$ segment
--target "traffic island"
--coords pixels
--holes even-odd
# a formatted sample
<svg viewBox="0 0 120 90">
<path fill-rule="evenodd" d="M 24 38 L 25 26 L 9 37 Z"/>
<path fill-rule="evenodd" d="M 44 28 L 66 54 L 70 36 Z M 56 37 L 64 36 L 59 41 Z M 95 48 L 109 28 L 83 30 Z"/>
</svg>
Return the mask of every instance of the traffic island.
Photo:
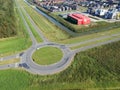
<svg viewBox="0 0 120 90">
<path fill-rule="evenodd" d="M 58 62 L 62 59 L 63 55 L 62 49 L 61 51 L 60 49 L 56 47 L 46 46 L 47 47 L 37 48 L 37 50 L 33 53 L 32 58 L 32 60 L 36 63 L 40 65 L 48 65 L 53 64 Z"/>
</svg>

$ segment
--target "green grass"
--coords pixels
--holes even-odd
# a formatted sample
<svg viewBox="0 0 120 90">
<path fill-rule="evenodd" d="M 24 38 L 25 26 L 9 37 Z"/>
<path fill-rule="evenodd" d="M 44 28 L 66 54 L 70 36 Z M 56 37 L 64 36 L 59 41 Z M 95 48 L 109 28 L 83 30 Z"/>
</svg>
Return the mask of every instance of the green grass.
<svg viewBox="0 0 120 90">
<path fill-rule="evenodd" d="M 30 75 L 29 74 L 24 72 L 20 70 L 1 70 L 0 73 L 1 71 L 0 76 L 1 76 L 0 79 L 0 89 L 3 90 L 25 90 L 25 88 L 27 88 L 29 84 L 29 81 L 30 77 L 29 79 Z"/>
<path fill-rule="evenodd" d="M 63 56 L 63 55 L 62 51 L 58 48 L 54 47 L 42 47 L 44 48 L 40 48 L 40 49 L 35 51 L 32 56 L 32 58 L 34 61 L 35 62 L 38 64 L 42 65 L 46 65 L 53 64 L 61 60 Z"/>
<path fill-rule="evenodd" d="M 25 14 L 26 13 L 22 11 L 23 14 L 25 19 L 31 30 L 38 43 L 42 42 L 43 41 L 42 38 L 40 38 L 39 34 L 38 34 L 33 26 L 28 18 Z M 21 8 L 21 10 L 22 10 L 22 9 Z"/>
<path fill-rule="evenodd" d="M 0 57 L 1 57 L 17 53 L 28 48 L 32 43 L 29 36 L 25 26 L 24 25 L 23 21 L 22 20 L 21 16 L 20 16 L 18 11 L 16 7 L 16 11 L 17 23 L 17 28 L 16 29 L 18 33 L 15 37 L 6 38 L 4 39 L 0 39 Z"/>
<path fill-rule="evenodd" d="M 30 7 L 23 1 L 22 0 L 18 0 L 21 5 L 24 6 L 25 10 L 26 10 L 33 20 L 37 25 L 46 37 L 47 38 L 52 41 L 55 41 L 62 40 L 66 39 L 70 37 L 70 35 L 69 35 L 64 31 L 60 29 L 55 25 L 51 23 L 51 22 L 41 15 L 34 10 Z"/>
<path fill-rule="evenodd" d="M 65 70 L 61 72 L 54 75 L 41 76 L 39 75 L 33 75 L 25 71 L 19 70 L 9 69 L 11 70 L 1 70 L 0 73 L 0 89 L 3 90 L 45 90 L 80 90 L 105 90 L 103 89 L 111 90 L 109 89 L 115 90 L 115 89 L 119 90 L 120 88 L 120 47 L 120 40 L 119 42 L 115 42 L 110 44 L 94 48 L 83 52 L 77 53 L 72 64 Z"/>
<path fill-rule="evenodd" d="M 32 42 L 28 39 L 23 38 L 25 37 L 22 38 L 18 37 L 19 38 L 15 37 L 17 38 L 8 38 L 10 39 L 0 41 L 0 55 L 1 53 L 0 57 L 1 57 L 13 54 L 18 53 L 18 52 L 27 48 L 31 45 L 30 42 Z"/>
</svg>

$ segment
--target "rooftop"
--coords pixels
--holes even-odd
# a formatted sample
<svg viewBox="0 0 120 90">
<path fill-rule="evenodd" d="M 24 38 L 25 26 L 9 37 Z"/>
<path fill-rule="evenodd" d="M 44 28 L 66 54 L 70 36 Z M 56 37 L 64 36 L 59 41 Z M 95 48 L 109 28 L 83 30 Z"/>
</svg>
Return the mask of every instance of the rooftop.
<svg viewBox="0 0 120 90">
<path fill-rule="evenodd" d="M 78 20 L 85 18 L 88 19 L 90 18 L 82 14 L 76 13 L 72 13 L 74 14 L 70 14 L 68 15 Z"/>
</svg>

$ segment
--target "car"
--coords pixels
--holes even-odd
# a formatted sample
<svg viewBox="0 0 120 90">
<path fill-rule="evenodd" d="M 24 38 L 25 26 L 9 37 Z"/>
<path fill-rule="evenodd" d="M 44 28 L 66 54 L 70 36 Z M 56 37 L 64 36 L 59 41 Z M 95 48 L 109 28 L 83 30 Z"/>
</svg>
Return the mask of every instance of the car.
<svg viewBox="0 0 120 90">
<path fill-rule="evenodd" d="M 23 52 L 22 52 L 18 55 L 21 56 L 25 53 Z"/>
<path fill-rule="evenodd" d="M 19 67 L 23 67 L 27 69 L 29 69 L 29 67 L 26 63 L 23 63 L 19 64 Z"/>
<path fill-rule="evenodd" d="M 19 67 L 22 67 L 22 64 L 19 64 Z"/>
<path fill-rule="evenodd" d="M 26 63 L 22 63 L 22 66 L 27 69 L 29 69 L 29 67 Z"/>
</svg>

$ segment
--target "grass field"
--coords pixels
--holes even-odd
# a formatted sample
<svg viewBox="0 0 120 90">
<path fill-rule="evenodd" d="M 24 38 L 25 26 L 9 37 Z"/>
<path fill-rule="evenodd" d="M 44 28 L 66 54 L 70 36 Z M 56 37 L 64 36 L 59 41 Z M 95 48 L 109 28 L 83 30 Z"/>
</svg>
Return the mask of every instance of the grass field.
<svg viewBox="0 0 120 90">
<path fill-rule="evenodd" d="M 14 69 L 6 70 L 1 70 L 0 73 L 0 89 L 3 90 L 7 89 L 8 90 L 80 90 L 78 89 L 85 90 L 106 90 L 104 89 L 111 90 L 119 90 L 120 88 L 120 46 L 120 42 L 114 42 L 114 43 L 102 46 L 87 50 L 88 51 L 81 52 L 76 55 L 72 64 L 65 70 L 57 74 L 53 75 L 42 76 L 38 75 L 33 75 L 24 71 L 20 70 L 12 70 Z M 103 52 L 104 50 L 104 54 Z"/>
<path fill-rule="evenodd" d="M 46 65 L 53 64 L 59 61 L 60 61 L 63 56 L 63 55 L 62 51 L 58 48 L 54 47 L 42 47 L 44 48 L 40 48 L 40 49 L 35 51 L 32 56 L 32 58 L 34 61 L 35 62 L 38 64 L 42 65 Z"/>
<path fill-rule="evenodd" d="M 0 57 L 1 57 L 13 54 L 17 53 L 23 50 L 24 50 L 29 47 L 32 43 L 29 36 L 27 31 L 25 27 L 21 17 L 20 16 L 18 11 L 17 10 L 16 8 L 16 15 L 18 24 L 17 22 L 17 28 L 16 29 L 18 33 L 15 37 L 6 38 L 2 39 L 0 39 Z"/>
</svg>

